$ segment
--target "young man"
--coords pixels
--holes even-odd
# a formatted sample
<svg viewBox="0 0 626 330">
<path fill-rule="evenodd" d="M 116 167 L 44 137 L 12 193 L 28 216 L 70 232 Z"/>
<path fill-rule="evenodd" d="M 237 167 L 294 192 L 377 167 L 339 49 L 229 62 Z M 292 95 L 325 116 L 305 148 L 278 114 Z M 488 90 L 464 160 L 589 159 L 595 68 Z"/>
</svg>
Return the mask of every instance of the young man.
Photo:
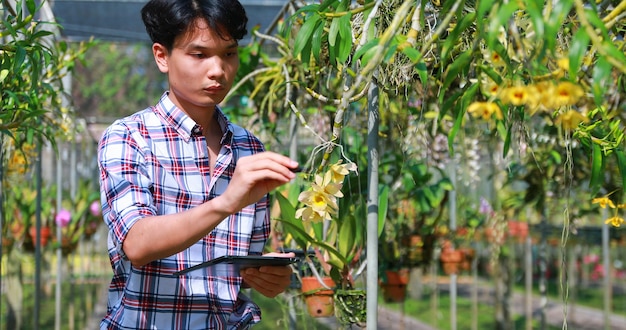
<svg viewBox="0 0 626 330">
<path fill-rule="evenodd" d="M 224 277 L 213 277 L 202 271 L 176 276 L 177 271 L 223 255 L 261 254 L 269 234 L 268 195 L 270 191 L 294 178 L 292 171 L 298 164 L 283 155 L 265 151 L 261 142 L 248 131 L 228 121 L 218 106 L 232 86 L 238 66 L 238 42 L 246 33 L 247 16 L 241 4 L 234 0 L 150 0 L 140 13 L 152 42 L 152 51 L 159 70 L 168 75 L 169 89 L 156 105 L 115 122 L 104 133 L 99 144 L 99 161 L 103 215 L 109 229 L 108 250 L 114 274 L 110 285 L 107 313 L 101 323 L 101 329 L 244 329 L 260 320 L 260 309 L 239 290 L 248 286 L 271 298 L 285 290 L 290 283 L 291 269 L 285 266 L 254 268 Z M 287 257 L 294 254 L 274 254 Z"/>
</svg>

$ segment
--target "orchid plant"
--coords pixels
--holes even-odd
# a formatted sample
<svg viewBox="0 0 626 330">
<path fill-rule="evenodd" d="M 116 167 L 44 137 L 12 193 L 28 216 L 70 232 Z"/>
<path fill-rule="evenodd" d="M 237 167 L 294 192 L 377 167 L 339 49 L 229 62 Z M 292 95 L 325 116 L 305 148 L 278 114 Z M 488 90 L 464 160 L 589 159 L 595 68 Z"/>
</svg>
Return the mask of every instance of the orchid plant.
<svg viewBox="0 0 626 330">
<path fill-rule="evenodd" d="M 339 289 L 353 289 L 355 272 L 361 264 L 360 256 L 364 247 L 365 239 L 365 228 L 364 221 L 365 217 L 364 204 L 357 201 L 352 194 L 346 195 L 342 191 L 347 176 L 357 173 L 357 167 L 355 163 L 339 161 L 330 165 L 326 171 L 314 174 L 315 179 L 302 191 L 298 192 L 298 185 L 292 185 L 287 197 L 280 193 L 275 194 L 280 207 L 280 216 L 277 220 L 283 225 L 283 232 L 286 237 L 286 242 L 292 241 L 303 251 L 314 251 L 315 259 L 305 253 L 305 257 L 311 271 L 321 282 L 319 270 L 332 278 Z M 292 203 L 297 193 L 298 203 Z M 386 194 L 382 194 L 381 199 L 386 199 Z"/>
</svg>

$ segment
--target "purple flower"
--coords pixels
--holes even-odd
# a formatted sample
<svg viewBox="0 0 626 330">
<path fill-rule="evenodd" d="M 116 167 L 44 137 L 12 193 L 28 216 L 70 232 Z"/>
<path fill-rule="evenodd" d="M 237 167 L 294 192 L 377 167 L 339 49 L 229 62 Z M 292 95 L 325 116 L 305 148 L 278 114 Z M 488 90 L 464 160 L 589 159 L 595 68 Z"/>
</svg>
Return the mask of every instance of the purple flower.
<svg viewBox="0 0 626 330">
<path fill-rule="evenodd" d="M 90 211 L 91 215 L 96 216 L 100 216 L 101 214 L 101 206 L 99 201 L 93 201 L 90 206 Z"/>
<path fill-rule="evenodd" d="M 487 214 L 491 214 L 492 210 L 491 206 L 487 200 L 483 197 L 482 196 L 480 200 L 479 213 L 489 215 Z"/>
<path fill-rule="evenodd" d="M 71 212 L 65 209 L 61 209 L 57 214 L 55 218 L 55 220 L 56 224 L 60 227 L 65 227 L 70 223 L 71 219 Z"/>
</svg>

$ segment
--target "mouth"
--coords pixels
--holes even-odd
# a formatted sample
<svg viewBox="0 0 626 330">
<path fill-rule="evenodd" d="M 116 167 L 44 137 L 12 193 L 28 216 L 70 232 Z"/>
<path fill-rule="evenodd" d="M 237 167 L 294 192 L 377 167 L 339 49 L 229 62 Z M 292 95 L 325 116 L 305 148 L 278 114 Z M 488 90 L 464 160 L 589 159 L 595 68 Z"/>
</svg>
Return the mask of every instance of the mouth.
<svg viewBox="0 0 626 330">
<path fill-rule="evenodd" d="M 218 92 L 223 90 L 225 88 L 221 85 L 214 85 L 212 86 L 206 87 L 204 90 L 210 93 L 213 93 Z"/>
</svg>

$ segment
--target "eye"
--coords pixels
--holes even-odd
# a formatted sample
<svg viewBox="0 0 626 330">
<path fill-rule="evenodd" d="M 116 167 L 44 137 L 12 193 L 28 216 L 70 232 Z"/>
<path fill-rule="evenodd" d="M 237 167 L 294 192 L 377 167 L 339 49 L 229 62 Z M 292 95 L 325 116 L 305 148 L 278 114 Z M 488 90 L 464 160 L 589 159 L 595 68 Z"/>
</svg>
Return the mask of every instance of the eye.
<svg viewBox="0 0 626 330">
<path fill-rule="evenodd" d="M 202 53 L 191 53 L 190 55 L 196 58 L 200 59 L 205 58 L 205 55 Z"/>
</svg>

